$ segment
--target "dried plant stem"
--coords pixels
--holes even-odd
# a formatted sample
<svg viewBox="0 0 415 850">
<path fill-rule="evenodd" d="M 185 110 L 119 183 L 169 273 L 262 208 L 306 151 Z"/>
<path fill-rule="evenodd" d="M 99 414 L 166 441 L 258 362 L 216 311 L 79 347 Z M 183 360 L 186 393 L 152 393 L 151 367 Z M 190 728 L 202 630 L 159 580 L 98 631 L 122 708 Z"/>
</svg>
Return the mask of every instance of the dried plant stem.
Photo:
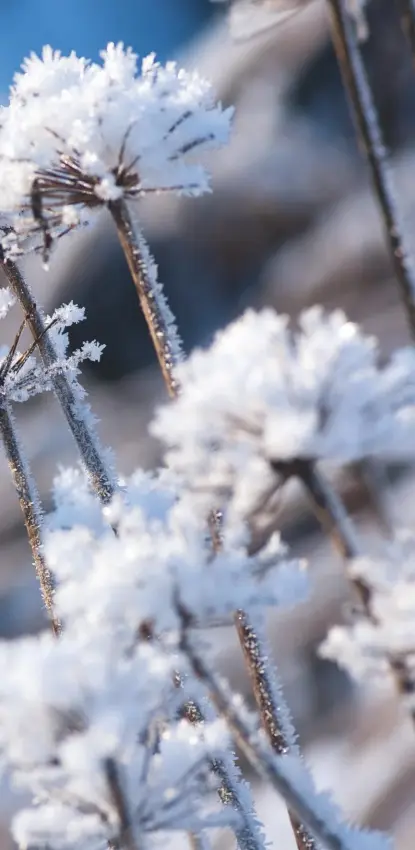
<svg viewBox="0 0 415 850">
<path fill-rule="evenodd" d="M 402 27 L 404 33 L 407 38 L 412 54 L 413 61 L 415 62 L 415 0 L 396 0 L 397 7 L 401 17 Z"/>
<path fill-rule="evenodd" d="M 393 177 L 384 144 L 373 97 L 358 42 L 355 23 L 347 10 L 345 0 L 327 0 L 330 13 L 332 38 L 343 80 L 344 87 L 348 96 L 358 135 L 361 140 L 368 161 L 375 193 L 383 219 L 389 248 L 403 303 L 405 308 L 411 336 L 415 339 L 415 278 L 413 266 L 403 233 L 399 215 Z"/>
<path fill-rule="evenodd" d="M 390 483 L 386 465 L 376 460 L 363 460 L 354 465 L 352 469 L 359 483 L 364 487 L 368 500 L 368 504 L 379 526 L 383 531 L 387 537 L 393 537 L 394 529 L 391 519 L 391 512 L 389 508 L 387 496 L 387 488 Z"/>
<path fill-rule="evenodd" d="M 168 392 L 173 399 L 180 393 L 180 386 L 175 374 L 175 367 L 180 360 L 181 354 L 174 319 L 151 268 L 152 261 L 147 249 L 134 226 L 125 201 L 117 201 L 109 204 L 109 209 L 113 217 L 148 326 Z M 255 628 L 251 625 L 247 613 L 238 612 L 235 616 L 235 625 L 253 685 L 255 696 L 263 727 L 271 744 L 278 753 L 287 752 L 290 746 L 278 722 L 279 709 L 275 691 L 272 687 L 268 667 L 268 661 L 257 638 Z M 314 850 L 315 845 L 312 837 L 297 819 L 290 815 L 298 850 Z M 208 519 L 214 549 L 220 548 L 220 530 L 215 513 Z M 252 847 L 252 837 L 248 835 L 239 846 Z M 288 707 L 283 703 L 280 710 L 284 715 L 289 716 Z M 232 790 L 231 797 L 234 805 L 238 808 L 237 796 Z M 226 795 L 227 776 L 223 781 Z M 281 692 L 278 697 L 283 700 Z"/>
<path fill-rule="evenodd" d="M 341 825 L 319 813 L 308 788 L 304 789 L 303 783 L 294 781 L 291 771 L 287 769 L 283 758 L 276 755 L 272 748 L 248 723 L 217 679 L 215 674 L 194 647 L 189 635 L 189 623 L 187 614 L 179 604 L 178 608 L 183 624 L 181 647 L 195 676 L 204 683 L 220 716 L 226 720 L 236 742 L 257 773 L 265 778 L 284 799 L 287 805 L 301 822 L 305 823 L 312 834 L 329 850 L 351 850 L 352 844 Z"/>
<path fill-rule="evenodd" d="M 218 795 L 223 805 L 227 806 L 231 805 L 240 815 L 241 826 L 233 829 L 239 850 L 265 850 L 265 844 L 255 812 L 253 800 L 249 787 L 241 777 L 235 763 L 233 754 L 230 753 L 221 759 L 216 758 L 210 761 L 211 770 L 220 780 Z M 184 715 L 190 723 L 202 723 L 209 719 L 213 719 L 210 715 L 208 706 L 208 715 L 202 711 L 199 705 L 193 701 L 188 701 L 184 707 Z M 180 686 L 181 678 L 176 674 L 176 680 Z"/>
<path fill-rule="evenodd" d="M 261 633 L 260 627 L 253 623 L 244 612 L 238 611 L 235 620 L 235 624 L 250 676 L 254 695 L 265 733 L 272 748 L 279 755 L 294 754 L 300 756 L 294 728 L 291 722 L 290 712 L 285 700 L 281 684 L 277 681 L 275 669 L 271 670 L 265 641 Z M 292 812 L 288 810 L 289 816 L 298 850 L 314 850 L 316 844 L 313 837 L 310 833 Z"/>
<path fill-rule="evenodd" d="M 92 487 L 103 504 L 108 503 L 115 491 L 115 485 L 104 461 L 102 448 L 91 424 L 87 422 L 73 388 L 63 371 L 50 369 L 50 377 L 54 391 L 60 404 L 78 448 L 83 463 Z M 2 266 L 7 277 L 12 290 L 19 301 L 26 316 L 26 322 L 38 346 L 44 365 L 49 369 L 56 363 L 58 358 L 48 332 L 45 327 L 44 319 L 22 274 L 14 262 L 3 259 Z"/>
<path fill-rule="evenodd" d="M 147 323 L 154 347 L 169 395 L 174 398 L 178 392 L 178 385 L 175 375 L 175 368 L 181 358 L 181 348 L 173 317 L 163 294 L 161 284 L 157 281 L 155 266 L 144 239 L 133 224 L 126 201 L 120 200 L 109 203 L 108 207 L 116 226 L 120 242 L 124 252 L 137 293 L 143 314 Z"/>
<path fill-rule="evenodd" d="M 53 584 L 52 577 L 47 567 L 43 554 L 41 537 L 42 515 L 38 493 L 26 459 L 20 446 L 15 422 L 11 412 L 7 405 L 4 403 L 0 405 L 0 430 L 9 467 L 14 486 L 18 497 L 30 546 L 43 600 L 50 619 L 52 630 L 57 637 L 60 633 L 60 623 L 54 614 L 53 605 Z"/>
<path fill-rule="evenodd" d="M 119 824 L 119 833 L 116 844 L 118 848 L 125 848 L 125 850 L 140 850 L 135 839 L 133 826 L 129 811 L 128 804 L 123 789 L 119 768 L 116 762 L 113 758 L 106 758 L 104 765 L 105 775 L 111 799 L 118 816 Z"/>
<path fill-rule="evenodd" d="M 345 509 L 341 500 L 331 486 L 318 471 L 315 464 L 305 459 L 298 459 L 290 462 L 275 462 L 271 465 L 275 471 L 286 479 L 294 476 L 299 478 L 302 482 L 309 495 L 317 517 L 322 527 L 328 535 L 341 555 L 346 561 L 361 556 L 362 552 L 352 523 Z M 415 681 L 403 658 L 396 656 L 389 656 L 389 662 L 391 671 L 395 681 L 398 692 L 403 697 L 415 694 Z M 376 626 L 377 621 L 371 607 L 371 588 L 361 579 L 353 579 L 352 584 L 356 591 L 366 617 Z M 411 708 L 410 712 L 412 721 L 415 726 L 415 708 Z"/>
<path fill-rule="evenodd" d="M 203 833 L 195 834 L 197 833 L 188 833 L 189 845 L 192 850 L 211 850 L 211 846 L 207 836 Z"/>
</svg>

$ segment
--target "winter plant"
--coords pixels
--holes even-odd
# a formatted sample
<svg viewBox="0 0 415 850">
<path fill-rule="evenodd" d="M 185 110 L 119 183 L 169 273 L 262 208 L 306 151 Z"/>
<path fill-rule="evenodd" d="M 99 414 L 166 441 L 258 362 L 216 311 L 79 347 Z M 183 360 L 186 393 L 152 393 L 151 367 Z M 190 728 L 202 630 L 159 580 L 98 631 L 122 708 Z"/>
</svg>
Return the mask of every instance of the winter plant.
<svg viewBox="0 0 415 850">
<path fill-rule="evenodd" d="M 15 310 L 17 333 L 13 344 L 0 350 L 0 432 L 26 529 L 51 630 L 0 646 L 0 736 L 3 767 L 25 792 L 25 804 L 12 821 L 13 836 L 21 848 L 106 848 L 133 850 L 165 844 L 177 833 L 184 847 L 209 848 L 213 830 L 231 830 L 240 850 L 266 848 L 266 827 L 258 821 L 251 792 L 234 758 L 235 745 L 286 804 L 297 850 L 385 850 L 392 845 L 388 836 L 348 825 L 328 795 L 319 794 L 302 757 L 276 669 L 269 662 L 263 623 L 267 607 L 299 605 L 308 591 L 306 564 L 292 557 L 276 529 L 276 499 L 290 479 L 299 478 L 322 525 L 341 552 L 357 604 L 347 626 L 333 628 L 321 651 L 356 671 L 392 681 L 415 719 L 414 599 L 415 541 L 412 534 L 399 532 L 378 558 L 364 551 L 340 499 L 322 467 L 340 468 L 355 462 L 413 457 L 415 442 L 415 353 L 411 347 L 381 363 L 377 346 L 340 312 L 326 314 L 317 307 L 303 313 L 296 326 L 271 310 L 249 311 L 217 336 L 210 348 L 184 359 L 176 326 L 139 225 L 133 201 L 145 194 L 164 192 L 197 195 L 210 190 L 203 153 L 227 142 L 233 113 L 217 104 L 208 82 L 169 63 L 161 67 L 152 55 L 140 64 L 132 50 L 110 43 L 97 63 L 44 49 L 41 58 L 32 54 L 15 77 L 8 105 L 1 110 L 0 133 L 1 265 L 10 285 L 0 291 L 0 318 Z M 157 412 L 151 427 L 164 446 L 163 467 L 149 474 L 138 470 L 122 480 L 111 452 L 102 448 L 79 378 L 82 361 L 99 358 L 102 347 L 94 341 L 69 354 L 67 328 L 83 319 L 83 310 L 72 303 L 45 317 L 20 269 L 19 259 L 30 250 L 51 263 L 55 243 L 70 231 L 88 224 L 102 207 L 112 215 L 170 398 Z M 396 211 L 394 192 L 358 44 L 355 20 L 342 0 L 328 0 L 339 59 L 359 130 L 363 136 L 411 329 L 415 336 L 415 285 Z M 15 422 L 13 406 L 44 390 L 55 393 L 80 452 L 80 468 L 61 471 L 53 484 L 53 510 L 46 517 Z M 202 641 L 200 631 L 220 622 L 235 627 L 252 684 L 257 709 L 250 712 L 217 673 L 214 654 Z M 25 351 L 18 350 L 26 326 L 34 341 Z"/>
</svg>

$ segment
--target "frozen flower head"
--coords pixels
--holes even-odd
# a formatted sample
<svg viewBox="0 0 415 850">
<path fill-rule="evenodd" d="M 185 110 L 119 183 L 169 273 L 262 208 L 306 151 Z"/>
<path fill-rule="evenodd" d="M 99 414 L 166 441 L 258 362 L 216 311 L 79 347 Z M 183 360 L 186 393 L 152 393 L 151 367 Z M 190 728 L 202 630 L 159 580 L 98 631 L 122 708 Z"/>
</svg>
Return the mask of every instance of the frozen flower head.
<svg viewBox="0 0 415 850">
<path fill-rule="evenodd" d="M 159 410 L 151 430 L 168 446 L 168 462 L 202 493 L 211 492 L 211 505 L 230 490 L 241 503 L 254 498 L 273 482 L 270 467 L 297 459 L 324 460 L 345 464 L 367 456 L 404 457 L 413 455 L 415 444 L 415 354 L 412 349 L 396 353 L 388 364 L 380 368 L 375 340 L 367 337 L 340 312 L 325 315 L 318 307 L 301 314 L 297 331 L 290 328 L 288 318 L 268 309 L 260 313 L 250 311 L 218 335 L 209 350 L 196 352 L 177 371 L 183 389 L 177 400 Z"/>
<path fill-rule="evenodd" d="M 135 474 L 125 485 L 124 492 L 116 496 L 106 508 L 97 505 L 81 473 L 61 474 L 55 486 L 56 510 L 49 520 L 49 530 L 45 537 L 45 555 L 56 580 L 55 607 L 67 630 L 100 632 L 104 635 L 108 628 L 129 646 L 144 624 L 150 624 L 157 635 L 173 633 L 180 625 L 177 615 L 177 594 L 196 622 L 208 626 L 222 619 L 230 619 L 236 608 L 262 609 L 267 605 L 293 605 L 306 594 L 307 582 L 302 563 L 291 560 L 277 534 L 259 554 L 251 555 L 248 550 L 244 526 L 223 522 L 221 550 L 213 553 L 205 516 L 195 515 L 193 500 L 177 490 L 177 483 L 168 475 Z"/>
<path fill-rule="evenodd" d="M 110 44 L 102 54 L 102 64 L 92 63 L 73 54 L 66 58 L 46 47 L 41 58 L 33 55 L 24 62 L 22 72 L 16 75 L 11 92 L 9 105 L 0 111 L 0 193 L 3 212 L 11 214 L 18 232 L 42 231 L 47 252 L 52 236 L 79 223 L 84 211 L 123 199 L 134 199 L 147 192 L 168 191 L 195 194 L 208 190 L 208 177 L 204 168 L 194 160 L 206 150 L 222 144 L 228 137 L 231 112 L 216 105 L 209 85 L 196 74 L 178 70 L 173 62 L 161 67 L 152 55 L 143 60 L 141 68 L 137 68 L 137 56 L 121 44 Z"/>
</svg>

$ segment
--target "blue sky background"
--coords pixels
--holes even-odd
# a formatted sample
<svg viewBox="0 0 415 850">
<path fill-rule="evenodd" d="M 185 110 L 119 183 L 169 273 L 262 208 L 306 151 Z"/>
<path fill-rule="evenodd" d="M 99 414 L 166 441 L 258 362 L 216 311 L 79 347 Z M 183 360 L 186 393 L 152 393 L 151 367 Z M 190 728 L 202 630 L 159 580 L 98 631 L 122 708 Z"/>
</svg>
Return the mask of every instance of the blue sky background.
<svg viewBox="0 0 415 850">
<path fill-rule="evenodd" d="M 32 51 L 39 52 L 45 43 L 66 53 L 73 49 L 79 54 L 96 60 L 100 50 L 110 41 L 121 41 L 131 46 L 142 56 L 154 50 L 162 61 L 168 59 L 193 36 L 204 24 L 217 6 L 206 0 L 0 0 L 0 96 L 5 100 L 14 72 L 19 69 L 22 59 Z"/>
</svg>

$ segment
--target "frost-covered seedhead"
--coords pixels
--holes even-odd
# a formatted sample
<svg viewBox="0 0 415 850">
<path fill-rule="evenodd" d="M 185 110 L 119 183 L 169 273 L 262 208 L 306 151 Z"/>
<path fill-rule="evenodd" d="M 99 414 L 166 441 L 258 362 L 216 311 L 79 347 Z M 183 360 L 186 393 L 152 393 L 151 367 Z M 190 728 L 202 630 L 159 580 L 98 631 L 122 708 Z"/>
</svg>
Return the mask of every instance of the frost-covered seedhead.
<svg viewBox="0 0 415 850">
<path fill-rule="evenodd" d="M 174 829 L 198 831 L 202 828 L 235 824 L 236 813 L 207 792 L 218 786 L 209 769 L 211 761 L 222 757 L 228 741 L 222 723 L 212 720 L 196 727 L 181 716 L 187 693 L 201 693 L 198 684 L 188 681 L 185 690 L 178 688 L 175 671 L 188 669 L 181 652 L 181 623 L 177 599 L 198 620 L 206 622 L 245 603 L 295 602 L 304 584 L 296 563 L 287 561 L 284 548 L 276 539 L 264 557 L 248 558 L 241 532 L 223 527 L 223 551 L 215 555 L 209 546 L 205 523 L 192 519 L 191 503 L 184 498 L 177 479 L 169 472 L 153 475 L 140 472 L 121 484 L 122 490 L 107 509 L 98 505 L 81 471 L 66 471 L 55 481 L 55 510 L 49 519 L 44 542 L 45 558 L 56 579 L 54 607 L 64 626 L 59 641 L 48 635 L 0 645 L 0 747 L 4 764 L 13 774 L 15 780 L 34 795 L 34 806 L 17 814 L 12 829 L 20 846 L 86 847 L 123 846 L 140 846 L 139 835 Z M 271 559 L 275 567 L 273 581 L 267 581 Z M 126 841 L 127 815 L 133 840 Z"/>
<path fill-rule="evenodd" d="M 80 364 L 86 360 L 95 361 L 99 360 L 104 346 L 94 342 L 88 342 L 68 356 L 67 351 L 69 340 L 66 331 L 68 327 L 84 319 L 84 310 L 71 302 L 57 309 L 46 321 L 50 337 L 58 356 L 53 365 L 47 368 L 39 361 L 34 353 L 36 346 L 36 342 L 23 354 L 18 351 L 19 333 L 12 348 L 3 345 L 0 349 L 0 403 L 13 402 L 22 402 L 41 392 L 51 390 L 53 372 L 64 372 L 72 381 L 78 376 Z M 9 310 L 15 303 L 15 298 L 8 288 L 0 289 L 0 319 L 5 317 Z"/>
<path fill-rule="evenodd" d="M 104 634 L 109 629 L 128 647 L 144 625 L 158 635 L 175 632 L 180 626 L 176 608 L 177 594 L 196 622 L 206 625 L 231 615 L 235 609 L 278 604 L 292 605 L 304 596 L 307 588 L 303 565 L 290 559 L 277 534 L 257 556 L 249 556 L 245 527 L 223 522 L 221 551 L 213 552 L 205 518 L 195 515 L 192 500 L 176 488 L 178 483 L 168 472 L 155 477 L 141 472 L 135 474 L 107 508 L 99 507 L 87 488 L 82 474 L 66 472 L 56 486 L 58 505 L 56 513 L 49 520 L 49 531 L 45 538 L 45 553 L 49 567 L 56 577 L 55 610 L 66 626 L 84 632 L 86 628 Z"/>
<path fill-rule="evenodd" d="M 327 460 L 343 464 L 368 456 L 403 457 L 413 456 L 415 444 L 415 352 L 411 349 L 396 352 L 387 365 L 379 366 L 376 341 L 366 336 L 340 312 L 325 315 L 318 307 L 301 314 L 298 331 L 290 330 L 288 318 L 268 309 L 258 313 L 250 311 L 218 335 L 209 350 L 195 352 L 177 371 L 183 389 L 177 400 L 158 411 L 152 430 L 168 447 L 168 462 L 212 506 L 232 492 L 241 509 L 248 510 L 274 481 L 270 467 L 273 462 L 289 462 L 295 459 Z"/>
<path fill-rule="evenodd" d="M 394 543 L 386 546 L 380 557 L 363 557 L 351 562 L 349 568 L 351 578 L 356 581 L 362 581 L 370 593 L 370 619 L 358 619 L 349 626 L 337 626 L 332 628 L 320 649 L 321 654 L 334 660 L 347 669 L 357 678 L 366 681 L 371 678 L 381 687 L 391 684 L 391 662 L 403 662 L 408 675 L 415 686 L 415 537 L 412 532 L 402 531 L 396 535 Z M 408 693 L 409 706 L 414 710 L 413 693 Z"/>
<path fill-rule="evenodd" d="M 94 639 L 91 632 L 77 639 L 70 630 L 58 640 L 48 635 L 0 645 L 0 743 L 3 765 L 12 771 L 15 783 L 34 796 L 33 806 L 18 813 L 13 822 L 13 834 L 19 846 L 88 847 L 105 847 L 109 842 L 121 846 L 134 846 L 134 837 L 146 833 L 229 823 L 233 814 L 209 810 L 201 791 L 208 790 L 208 760 L 220 756 L 227 741 L 222 724 L 214 721 L 196 729 L 187 720 L 177 720 L 180 693 L 174 686 L 174 655 L 155 643 L 137 642 L 127 655 L 108 632 Z M 131 831 L 130 839 L 125 835 L 128 826 Z"/>
<path fill-rule="evenodd" d="M 209 769 L 212 760 L 221 759 L 228 742 L 222 722 L 210 720 L 196 726 L 183 717 L 183 707 L 190 694 L 202 694 L 199 684 L 188 677 L 184 688 L 178 687 L 176 671 L 188 670 L 187 659 L 182 654 L 182 626 L 180 606 L 184 606 L 196 624 L 248 603 L 252 606 L 278 602 L 295 602 L 304 585 L 296 563 L 287 561 L 284 548 L 277 539 L 260 557 L 248 557 L 241 528 L 223 526 L 223 550 L 213 553 L 204 523 L 192 516 L 191 500 L 183 496 L 180 483 L 168 470 L 157 475 L 138 472 L 126 482 L 108 507 L 98 506 L 81 471 L 65 471 L 55 483 L 55 510 L 49 519 L 44 544 L 45 558 L 57 581 L 53 607 L 64 625 L 59 641 L 48 634 L 0 645 L 0 746 L 4 765 L 12 772 L 15 780 L 34 795 L 33 806 L 19 813 L 13 823 L 13 833 L 20 846 L 52 846 L 57 848 L 121 846 L 140 847 L 142 834 L 177 829 L 194 831 L 215 826 L 234 825 L 238 815 L 231 806 L 221 807 L 218 797 L 208 794 L 219 785 Z M 271 560 L 275 568 L 272 582 L 267 581 Z"/>
<path fill-rule="evenodd" d="M 144 193 L 171 190 L 186 194 L 198 194 L 209 188 L 206 170 L 193 157 L 227 141 L 232 111 L 216 105 L 209 85 L 196 74 L 177 69 L 173 62 L 161 67 L 152 54 L 143 61 L 140 69 L 137 65 L 137 56 L 121 44 L 110 44 L 102 54 L 102 64 L 96 64 L 75 56 L 63 57 L 49 47 L 44 48 L 41 59 L 34 54 L 24 62 L 22 73 L 16 75 L 11 92 L 9 105 L 0 111 L 0 193 L 2 210 L 13 216 L 16 233 L 38 230 L 49 239 L 63 230 L 76 226 L 83 217 L 85 208 L 93 208 L 121 198 L 136 198 Z"/>
</svg>

